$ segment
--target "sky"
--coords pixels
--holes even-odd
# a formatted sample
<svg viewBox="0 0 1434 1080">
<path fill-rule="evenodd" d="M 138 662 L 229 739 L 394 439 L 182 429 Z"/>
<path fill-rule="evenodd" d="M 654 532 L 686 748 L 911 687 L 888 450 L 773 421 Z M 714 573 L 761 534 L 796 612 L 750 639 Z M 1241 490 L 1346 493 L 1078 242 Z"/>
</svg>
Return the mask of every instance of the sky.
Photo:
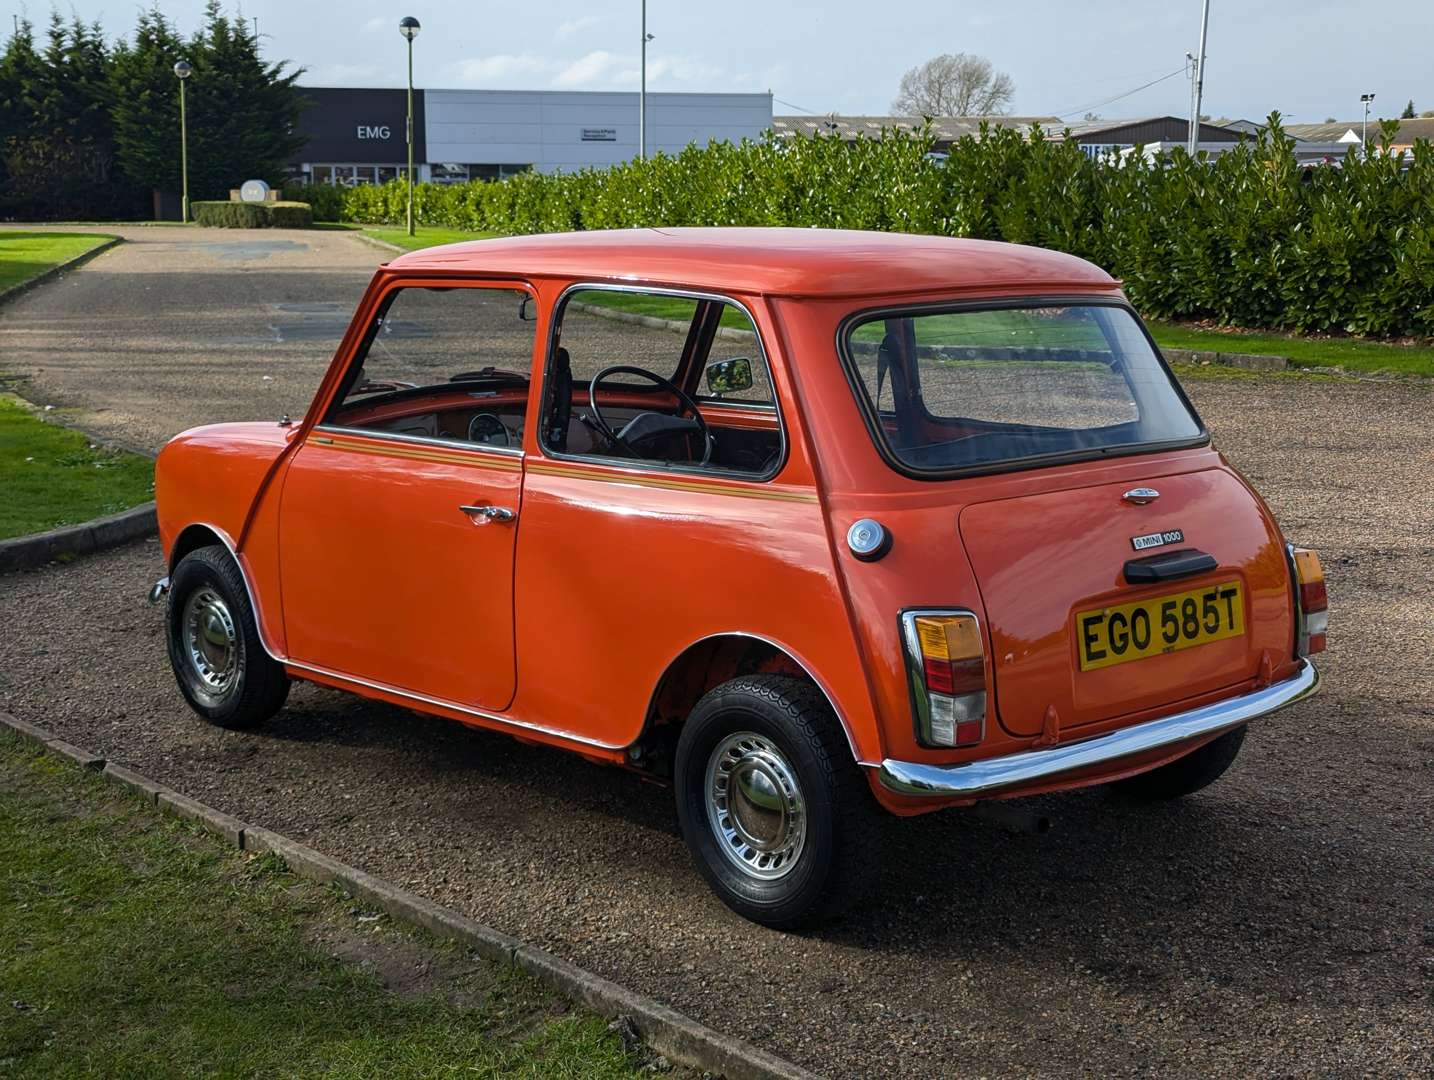
<svg viewBox="0 0 1434 1080">
<path fill-rule="evenodd" d="M 773 91 L 775 113 L 887 114 L 903 71 L 943 52 L 982 54 L 1015 81 L 1011 113 L 1079 119 L 1089 111 L 1106 118 L 1188 114 L 1190 93 L 1184 57 L 1198 48 L 1201 0 L 1007 0 L 979 5 L 943 0 L 724 0 L 716 4 L 679 0 L 648 0 L 649 91 Z M 399 6 L 376 0 L 246 0 L 225 7 L 257 19 L 264 54 L 308 69 L 301 82 L 314 86 L 400 86 L 405 80 L 404 44 L 396 25 L 403 14 L 419 17 L 423 28 L 414 45 L 415 84 L 432 88 L 635 90 L 639 80 L 640 0 L 397 0 Z M 1261 119 L 1276 108 L 1291 122 L 1358 119 L 1361 93 L 1374 91 L 1376 115 L 1396 115 L 1412 97 L 1420 111 L 1434 108 L 1434 0 L 1211 0 L 1203 113 L 1217 117 Z M 63 0 L 58 9 L 101 24 L 112 38 L 130 32 L 142 0 Z M 201 22 L 203 0 L 160 0 L 159 7 L 187 34 Z M 51 4 L 0 0 L 0 12 L 47 22 Z"/>
</svg>

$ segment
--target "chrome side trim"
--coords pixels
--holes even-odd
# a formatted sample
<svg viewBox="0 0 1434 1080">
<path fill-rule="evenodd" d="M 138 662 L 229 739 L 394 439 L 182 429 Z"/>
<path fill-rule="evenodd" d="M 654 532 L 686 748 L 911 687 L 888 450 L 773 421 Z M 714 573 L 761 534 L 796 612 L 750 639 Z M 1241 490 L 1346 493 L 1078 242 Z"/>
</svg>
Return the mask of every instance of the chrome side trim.
<svg viewBox="0 0 1434 1080">
<path fill-rule="evenodd" d="M 366 438 L 376 440 L 429 446 L 478 455 L 495 455 L 523 459 L 525 452 L 521 447 L 491 446 L 454 439 L 443 439 L 425 436 L 418 436 L 375 429 L 324 424 L 316 424 L 313 430 L 335 435 Z"/>
<path fill-rule="evenodd" d="M 879 768 L 879 780 L 885 789 L 904 796 L 945 797 L 989 796 L 1011 788 L 1058 777 L 1066 773 L 1111 762 L 1203 736 L 1218 734 L 1311 696 L 1318 689 L 1319 675 L 1307 659 L 1292 678 L 1247 694 L 1073 743 L 950 766 L 931 765 L 886 759 Z"/>
<path fill-rule="evenodd" d="M 446 709 L 489 721 L 508 727 L 537 732 L 567 741 L 611 750 L 620 749 L 626 744 L 606 742 L 539 725 L 494 714 L 456 703 L 314 665 L 287 659 L 284 663 L 289 668 L 320 675 L 353 685 L 361 686 L 410 700 Z"/>
</svg>

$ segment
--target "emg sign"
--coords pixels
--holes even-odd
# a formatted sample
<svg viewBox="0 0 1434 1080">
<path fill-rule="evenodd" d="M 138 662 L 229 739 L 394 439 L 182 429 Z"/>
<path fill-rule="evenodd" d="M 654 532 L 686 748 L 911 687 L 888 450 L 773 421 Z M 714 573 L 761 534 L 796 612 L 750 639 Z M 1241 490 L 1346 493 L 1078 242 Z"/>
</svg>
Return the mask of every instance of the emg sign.
<svg viewBox="0 0 1434 1080">
<path fill-rule="evenodd" d="M 356 127 L 357 138 L 361 140 L 388 140 L 391 136 L 391 128 L 387 125 L 367 125 L 361 124 Z"/>
</svg>

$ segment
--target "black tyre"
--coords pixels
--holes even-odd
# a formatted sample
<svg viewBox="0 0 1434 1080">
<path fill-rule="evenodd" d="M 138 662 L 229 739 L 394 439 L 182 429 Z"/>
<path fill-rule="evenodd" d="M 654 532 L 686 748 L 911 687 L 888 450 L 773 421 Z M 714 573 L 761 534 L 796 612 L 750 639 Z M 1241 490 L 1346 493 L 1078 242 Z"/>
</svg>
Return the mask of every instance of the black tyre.
<svg viewBox="0 0 1434 1080">
<path fill-rule="evenodd" d="M 255 617 L 242 576 L 229 552 L 223 546 L 212 546 L 192 551 L 181 560 L 171 576 L 168 615 L 168 653 L 180 690 L 194 711 L 212 723 L 229 729 L 252 728 L 271 717 L 284 703 L 291 684 L 283 668 L 266 653 L 259 638 Z"/>
<path fill-rule="evenodd" d="M 824 696 L 809 682 L 785 676 L 759 675 L 736 678 L 713 689 L 698 703 L 679 734 L 674 773 L 678 813 L 684 837 L 703 876 L 725 904 L 747 919 L 777 928 L 791 928 L 840 911 L 861 895 L 878 876 L 880 811 L 852 756 L 844 735 Z"/>
<path fill-rule="evenodd" d="M 1190 794 L 1206 787 L 1221 777 L 1236 759 L 1245 738 L 1247 726 L 1241 725 L 1188 754 L 1155 769 L 1114 782 L 1111 786 L 1123 794 L 1140 799 L 1152 801 L 1170 800 Z"/>
</svg>

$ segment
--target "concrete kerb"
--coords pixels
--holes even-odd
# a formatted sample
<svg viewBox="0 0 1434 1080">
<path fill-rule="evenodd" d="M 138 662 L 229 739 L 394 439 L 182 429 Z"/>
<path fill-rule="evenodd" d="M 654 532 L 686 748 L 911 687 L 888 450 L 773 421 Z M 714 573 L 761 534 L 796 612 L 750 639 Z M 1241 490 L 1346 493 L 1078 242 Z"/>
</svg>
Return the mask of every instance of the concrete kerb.
<svg viewBox="0 0 1434 1080">
<path fill-rule="evenodd" d="M 44 565 L 60 557 L 88 555 L 157 534 L 157 516 L 155 502 L 150 502 L 120 513 L 98 518 L 79 524 L 0 541 L 0 573 L 29 569 Z"/>
<path fill-rule="evenodd" d="M 0 306 L 13 300 L 39 285 L 74 269 L 123 242 L 123 238 L 116 236 L 109 236 L 105 242 L 79 255 L 48 269 L 9 288 L 0 293 Z"/>
<path fill-rule="evenodd" d="M 491 962 L 518 967 L 562 995 L 607 1018 L 627 1018 L 649 1046 L 672 1061 L 738 1080 L 815 1080 L 815 1074 L 728 1035 L 713 1030 L 668 1007 L 637 994 L 559 958 L 272 831 L 246 823 L 171 790 L 127 768 L 107 762 L 30 723 L 0 712 L 0 725 L 37 744 L 48 753 L 67 758 L 121 786 L 165 812 L 191 820 L 248 853 L 271 853 L 281 858 L 293 873 L 322 884 L 332 884 L 398 919 L 459 942 Z"/>
</svg>

